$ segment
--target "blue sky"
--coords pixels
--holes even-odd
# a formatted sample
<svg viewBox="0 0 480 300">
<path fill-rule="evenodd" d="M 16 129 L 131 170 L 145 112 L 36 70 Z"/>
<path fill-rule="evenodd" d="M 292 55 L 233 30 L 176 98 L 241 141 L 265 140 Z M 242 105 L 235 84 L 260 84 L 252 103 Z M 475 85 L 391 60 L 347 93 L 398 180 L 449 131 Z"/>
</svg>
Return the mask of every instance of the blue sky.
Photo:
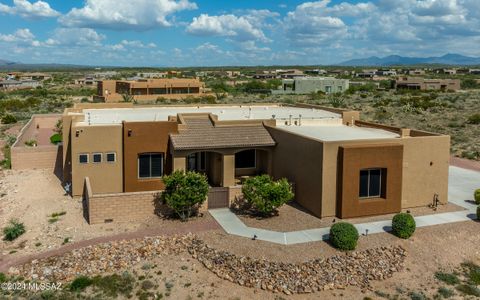
<svg viewBox="0 0 480 300">
<path fill-rule="evenodd" d="M 32 63 L 62 63 L 127 66 L 186 66 L 332 64 L 353 58 L 396 54 L 408 56 L 435 56 L 450 53 L 458 53 L 471 56 L 480 56 L 480 0 L 330 0 L 310 1 L 286 0 L 282 1 L 264 0 L 219 1 L 215 0 L 42 0 L 0 0 L 0 59 Z"/>
</svg>

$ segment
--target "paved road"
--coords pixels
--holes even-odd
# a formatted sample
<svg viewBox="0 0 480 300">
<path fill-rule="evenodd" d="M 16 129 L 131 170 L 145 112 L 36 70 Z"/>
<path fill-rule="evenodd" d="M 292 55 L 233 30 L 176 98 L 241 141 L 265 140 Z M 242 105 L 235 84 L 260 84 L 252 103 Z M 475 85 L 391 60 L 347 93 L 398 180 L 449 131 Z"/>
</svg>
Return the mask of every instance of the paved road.
<svg viewBox="0 0 480 300">
<path fill-rule="evenodd" d="M 476 205 L 473 204 L 473 193 L 475 189 L 480 187 L 480 172 L 451 166 L 449 174 L 449 202 L 450 202 L 465 208 L 466 210 L 415 217 L 417 227 L 422 227 L 476 219 Z M 226 232 L 230 234 L 248 238 L 253 238 L 254 234 L 257 239 L 274 243 L 286 245 L 319 241 L 328 239 L 330 227 L 288 232 L 280 232 L 250 227 L 246 226 L 238 217 L 227 208 L 224 209 L 217 209 L 209 211 Z M 367 229 L 369 234 L 391 231 L 391 220 L 373 222 L 356 224 L 354 225 L 360 233 L 365 233 Z"/>
</svg>

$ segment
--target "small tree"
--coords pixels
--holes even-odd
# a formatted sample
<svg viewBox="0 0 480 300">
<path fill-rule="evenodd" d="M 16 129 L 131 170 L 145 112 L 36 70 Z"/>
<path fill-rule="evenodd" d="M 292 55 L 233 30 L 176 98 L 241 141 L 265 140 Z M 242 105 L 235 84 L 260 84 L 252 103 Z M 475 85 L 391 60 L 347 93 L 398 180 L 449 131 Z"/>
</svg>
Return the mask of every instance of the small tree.
<svg viewBox="0 0 480 300">
<path fill-rule="evenodd" d="M 54 131 L 57 133 L 62 134 L 63 128 L 63 121 L 64 120 L 60 119 L 56 122 Z"/>
<path fill-rule="evenodd" d="M 162 177 L 165 186 L 165 190 L 162 195 L 162 199 L 164 200 L 168 207 L 172 209 L 182 220 L 187 220 L 203 203 L 206 199 L 209 188 L 208 181 L 205 175 L 194 172 L 189 172 L 175 171 L 170 175 L 166 175 Z"/>
<path fill-rule="evenodd" d="M 243 197 L 257 212 L 264 216 L 268 216 L 277 211 L 277 209 L 295 197 L 290 184 L 286 179 L 281 179 L 277 181 L 273 181 L 269 175 L 261 175 L 254 177 L 248 178 L 245 182 L 242 188 Z"/>
</svg>

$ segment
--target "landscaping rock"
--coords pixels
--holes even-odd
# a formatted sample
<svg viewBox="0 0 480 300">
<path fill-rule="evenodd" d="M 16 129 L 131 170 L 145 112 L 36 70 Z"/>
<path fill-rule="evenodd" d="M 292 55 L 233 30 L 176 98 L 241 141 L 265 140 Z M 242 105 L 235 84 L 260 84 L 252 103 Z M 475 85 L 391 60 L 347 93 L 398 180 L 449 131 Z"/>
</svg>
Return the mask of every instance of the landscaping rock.
<svg viewBox="0 0 480 300">
<path fill-rule="evenodd" d="M 323 259 L 317 259 L 298 264 L 269 261 L 236 255 L 212 248 L 192 234 L 182 236 L 164 237 L 153 237 L 124 241 L 117 241 L 96 245 L 74 250 L 63 255 L 33 261 L 17 268 L 12 268 L 9 273 L 22 276 L 26 279 L 38 279 L 40 275 L 45 280 L 52 282 L 68 282 L 80 275 L 90 276 L 112 272 L 121 271 L 164 255 L 175 255 L 188 253 L 218 277 L 242 286 L 274 292 L 280 292 L 287 295 L 309 293 L 322 290 L 343 289 L 349 286 L 356 286 L 366 290 L 371 289 L 370 282 L 374 280 L 383 280 L 390 277 L 396 272 L 403 270 L 406 253 L 404 249 L 398 246 L 384 247 L 357 252 L 344 253 Z"/>
</svg>

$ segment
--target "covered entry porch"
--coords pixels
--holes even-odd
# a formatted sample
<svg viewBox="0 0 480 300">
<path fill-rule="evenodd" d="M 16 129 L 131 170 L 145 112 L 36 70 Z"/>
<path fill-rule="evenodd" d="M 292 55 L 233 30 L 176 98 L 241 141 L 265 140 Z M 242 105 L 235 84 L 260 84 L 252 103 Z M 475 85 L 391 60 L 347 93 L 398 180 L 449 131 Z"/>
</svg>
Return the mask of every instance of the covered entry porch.
<svg viewBox="0 0 480 300">
<path fill-rule="evenodd" d="M 209 183 L 212 187 L 224 187 L 235 186 L 241 184 L 245 178 L 262 174 L 272 174 L 272 157 L 270 148 L 262 147 L 254 148 L 226 149 L 211 149 L 203 151 L 199 150 L 183 151 L 175 151 L 173 154 L 173 170 L 194 171 L 205 174 L 207 176 Z"/>
</svg>

